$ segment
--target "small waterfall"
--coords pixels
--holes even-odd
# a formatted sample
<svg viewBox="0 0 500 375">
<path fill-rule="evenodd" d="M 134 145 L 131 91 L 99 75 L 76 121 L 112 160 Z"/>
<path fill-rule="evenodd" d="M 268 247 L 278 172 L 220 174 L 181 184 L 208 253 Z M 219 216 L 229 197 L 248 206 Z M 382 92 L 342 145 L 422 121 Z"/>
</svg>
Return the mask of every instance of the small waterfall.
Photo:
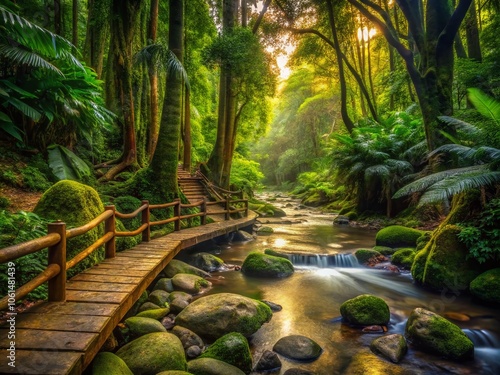
<svg viewBox="0 0 500 375">
<path fill-rule="evenodd" d="M 358 266 L 358 262 L 355 256 L 351 254 L 336 254 L 332 255 L 322 254 L 288 254 L 288 257 L 292 264 L 299 266 L 315 267 L 320 268 L 332 268 L 336 267 L 345 268 L 352 268 Z"/>
<path fill-rule="evenodd" d="M 476 348 L 500 348 L 500 339 L 495 336 L 486 330 L 476 329 L 464 329 L 463 331 L 469 338 L 473 343 Z"/>
</svg>

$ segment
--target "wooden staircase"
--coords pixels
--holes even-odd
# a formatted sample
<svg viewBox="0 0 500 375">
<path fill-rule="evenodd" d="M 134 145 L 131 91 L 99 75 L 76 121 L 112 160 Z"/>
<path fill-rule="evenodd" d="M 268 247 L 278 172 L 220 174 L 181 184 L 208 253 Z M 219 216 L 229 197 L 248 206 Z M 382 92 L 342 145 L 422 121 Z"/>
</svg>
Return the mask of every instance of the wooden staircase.
<svg viewBox="0 0 500 375">
<path fill-rule="evenodd" d="M 204 197 L 208 198 L 209 195 L 205 187 L 202 182 L 202 178 L 195 176 L 191 176 L 190 172 L 183 170 L 181 165 L 178 168 L 178 184 L 180 188 L 188 200 L 192 203 L 199 200 L 203 199 Z"/>
</svg>

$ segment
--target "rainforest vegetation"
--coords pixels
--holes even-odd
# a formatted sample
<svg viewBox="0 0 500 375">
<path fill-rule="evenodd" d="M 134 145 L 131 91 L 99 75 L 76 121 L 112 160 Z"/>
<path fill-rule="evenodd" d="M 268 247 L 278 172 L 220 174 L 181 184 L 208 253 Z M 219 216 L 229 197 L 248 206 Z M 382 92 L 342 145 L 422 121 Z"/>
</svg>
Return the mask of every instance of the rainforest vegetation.
<svg viewBox="0 0 500 375">
<path fill-rule="evenodd" d="M 395 0 L 296 0 L 188 0 L 3 1 L 0 6 L 0 208 L 1 248 L 40 235 L 47 219 L 20 205 L 24 194 L 42 193 L 58 181 L 70 179 L 95 187 L 104 203 L 127 197 L 161 203 L 184 197 L 177 184 L 178 165 L 191 172 L 199 167 L 215 184 L 225 189 L 242 190 L 250 199 L 254 191 L 265 186 L 298 195 L 305 203 L 358 221 L 374 218 L 420 228 L 445 219 L 455 199 L 471 194 L 471 211 L 461 219 L 460 239 L 469 247 L 470 255 L 480 262 L 500 259 L 498 223 L 500 219 L 500 47 L 496 34 L 500 29 L 499 0 Z M 37 262 L 28 262 L 26 267 L 37 267 Z"/>
</svg>

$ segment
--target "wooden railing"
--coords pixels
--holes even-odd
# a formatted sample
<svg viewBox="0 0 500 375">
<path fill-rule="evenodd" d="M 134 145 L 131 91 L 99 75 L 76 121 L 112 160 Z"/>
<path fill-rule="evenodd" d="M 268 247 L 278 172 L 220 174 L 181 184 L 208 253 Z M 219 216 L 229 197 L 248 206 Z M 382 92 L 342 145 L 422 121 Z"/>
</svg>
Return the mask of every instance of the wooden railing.
<svg viewBox="0 0 500 375">
<path fill-rule="evenodd" d="M 48 224 L 48 235 L 26 242 L 0 249 L 0 263 L 8 263 L 9 268 L 14 266 L 13 261 L 23 256 L 48 248 L 48 266 L 38 275 L 15 291 L 9 287 L 9 294 L 0 300 L 0 311 L 13 307 L 16 301 L 21 299 L 41 285 L 48 281 L 48 300 L 52 302 L 65 301 L 66 297 L 66 271 L 72 268 L 102 246 L 105 246 L 105 258 L 113 258 L 116 254 L 115 237 L 128 237 L 142 234 L 142 241 L 150 241 L 151 235 L 151 227 L 173 223 L 175 232 L 181 230 L 181 221 L 192 218 L 200 217 L 201 225 L 206 225 L 207 205 L 219 204 L 221 202 L 208 202 L 204 199 L 188 204 L 182 204 L 178 199 L 169 203 L 152 205 L 147 201 L 142 201 L 141 206 L 131 213 L 126 214 L 117 212 L 114 205 L 106 206 L 104 212 L 88 223 L 76 228 L 66 229 L 66 224 L 60 221 Z M 104 234 L 98 240 L 69 260 L 66 259 L 67 245 L 67 240 L 84 234 L 95 228 L 104 222 Z M 248 201 L 242 200 L 234 201 L 228 195 L 223 203 L 225 209 L 209 214 L 224 214 L 226 220 L 230 220 L 230 215 L 234 213 L 243 212 L 248 216 Z M 130 219 L 135 218 L 141 213 L 141 225 L 133 231 L 116 232 L 116 218 L 123 219 Z M 166 220 L 150 221 L 150 210 L 173 209 L 174 215 Z M 199 212 L 182 215 L 182 209 L 200 207 Z M 239 202 L 244 203 L 244 208 L 231 209 L 231 204 Z"/>
</svg>

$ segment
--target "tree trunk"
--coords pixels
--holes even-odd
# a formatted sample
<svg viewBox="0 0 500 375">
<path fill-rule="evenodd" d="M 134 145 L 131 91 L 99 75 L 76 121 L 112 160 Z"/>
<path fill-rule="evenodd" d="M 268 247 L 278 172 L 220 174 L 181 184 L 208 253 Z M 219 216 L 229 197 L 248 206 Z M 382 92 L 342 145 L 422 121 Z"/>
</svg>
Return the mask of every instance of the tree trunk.
<svg viewBox="0 0 500 375">
<path fill-rule="evenodd" d="M 78 22 L 79 4 L 78 0 L 73 0 L 72 13 L 72 44 L 76 47 L 78 48 Z"/>
<path fill-rule="evenodd" d="M 159 195 L 165 199 L 173 199 L 179 197 L 177 174 L 179 147 L 179 143 L 181 131 L 182 103 L 182 89 L 184 82 L 180 75 L 174 73 L 169 75 L 167 79 L 157 147 L 150 166 L 153 180 L 158 182 L 158 187 Z M 184 50 L 184 0 L 170 0 L 169 20 L 170 20 L 168 37 L 169 45 L 169 49 L 175 54 L 179 61 L 183 62 Z"/>
<path fill-rule="evenodd" d="M 479 35 L 479 31 L 478 20 L 475 1 L 473 0 L 465 20 L 466 36 L 467 41 L 468 57 L 478 62 L 482 62 L 482 55 L 480 42 Z"/>
<path fill-rule="evenodd" d="M 158 88 L 158 73 L 155 64 L 150 68 L 149 80 L 150 78 L 150 112 L 148 141 L 147 152 L 149 161 L 151 161 L 155 151 L 158 140 L 159 130 L 159 111 Z M 155 43 L 157 38 L 159 4 L 159 0 L 151 0 L 151 2 L 149 32 L 149 38 L 151 43 Z"/>
<path fill-rule="evenodd" d="M 54 30 L 56 34 L 61 35 L 62 29 L 62 7 L 61 0 L 54 0 Z"/>
<path fill-rule="evenodd" d="M 191 123 L 190 100 L 190 91 L 186 89 L 185 94 L 185 100 L 184 131 L 184 144 L 183 167 L 184 171 L 191 171 L 191 150 L 192 146 L 191 133 Z"/>
<path fill-rule="evenodd" d="M 104 63 L 104 56 L 106 48 L 108 45 L 106 42 L 109 35 L 110 27 L 109 16 L 111 12 L 111 0 L 89 0 L 88 9 L 87 29 L 84 50 L 84 54 L 87 64 L 95 70 L 99 79 L 102 79 Z"/>
</svg>

